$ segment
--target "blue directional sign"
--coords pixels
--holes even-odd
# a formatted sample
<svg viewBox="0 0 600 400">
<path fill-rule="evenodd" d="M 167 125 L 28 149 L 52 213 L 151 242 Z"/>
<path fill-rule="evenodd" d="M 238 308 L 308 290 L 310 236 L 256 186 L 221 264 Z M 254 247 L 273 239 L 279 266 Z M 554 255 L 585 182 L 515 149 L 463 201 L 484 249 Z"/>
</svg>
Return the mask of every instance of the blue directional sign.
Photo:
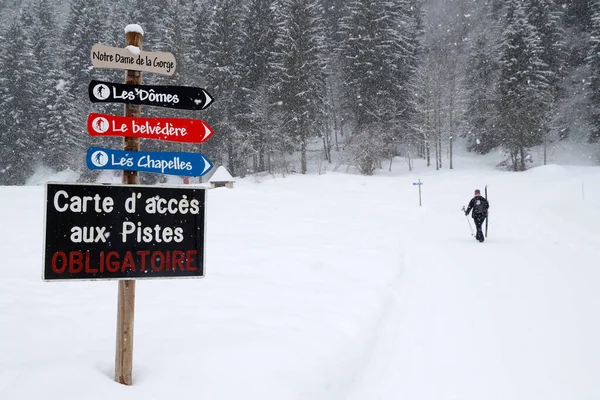
<svg viewBox="0 0 600 400">
<path fill-rule="evenodd" d="M 412 186 L 413 185 L 418 186 L 423 185 L 423 182 L 419 181 L 420 182 L 413 182 Z"/>
<path fill-rule="evenodd" d="M 117 150 L 102 148 L 90 147 L 87 152 L 86 161 L 89 169 L 116 170 L 121 170 L 145 172 L 173 175 L 190 176 L 201 176 L 209 172 L 214 165 L 204 155 L 196 153 L 172 152 L 150 152 Z"/>
</svg>

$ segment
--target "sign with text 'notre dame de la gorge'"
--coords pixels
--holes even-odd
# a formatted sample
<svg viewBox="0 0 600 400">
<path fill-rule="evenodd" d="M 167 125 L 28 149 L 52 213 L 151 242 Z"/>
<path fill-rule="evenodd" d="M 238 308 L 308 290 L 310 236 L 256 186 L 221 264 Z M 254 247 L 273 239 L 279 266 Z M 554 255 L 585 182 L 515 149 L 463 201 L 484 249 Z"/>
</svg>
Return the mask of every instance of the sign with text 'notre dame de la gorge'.
<svg viewBox="0 0 600 400">
<path fill-rule="evenodd" d="M 164 52 L 148 52 L 137 49 L 111 47 L 99 44 L 96 44 L 92 46 L 91 55 L 92 65 L 97 68 L 103 68 L 120 69 L 141 71 L 161 74 L 170 76 L 174 74 L 176 66 L 176 62 L 173 54 Z"/>
<path fill-rule="evenodd" d="M 205 188 L 164 187 L 133 185 L 103 185 L 48 183 L 46 187 L 46 224 L 44 252 L 44 280 L 113 279 L 204 277 Z"/>
</svg>

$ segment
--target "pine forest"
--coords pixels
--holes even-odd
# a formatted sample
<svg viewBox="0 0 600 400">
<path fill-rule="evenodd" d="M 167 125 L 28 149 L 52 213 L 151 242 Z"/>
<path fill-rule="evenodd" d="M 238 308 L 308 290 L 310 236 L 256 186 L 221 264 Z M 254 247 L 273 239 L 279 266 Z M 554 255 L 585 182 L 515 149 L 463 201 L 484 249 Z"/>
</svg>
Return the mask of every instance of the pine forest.
<svg viewBox="0 0 600 400">
<path fill-rule="evenodd" d="M 235 177 L 255 173 L 306 173 L 327 164 L 342 165 L 369 176 L 395 157 L 405 157 L 409 169 L 413 159 L 423 158 L 431 168 L 452 168 L 453 145 L 459 142 L 475 155 L 501 150 L 506 159 L 497 167 L 518 172 L 528 169 L 531 148 L 552 149 L 555 144 L 568 139 L 594 147 L 600 139 L 600 0 L 143 0 L 120 2 L 105 0 L 71 0 L 63 3 L 50 0 L 0 0 L 0 185 L 23 185 L 40 165 L 55 171 L 71 170 L 79 173 L 81 182 L 95 181 L 97 171 L 86 170 L 85 153 L 90 146 L 119 148 L 119 139 L 90 137 L 85 128 L 89 112 L 123 115 L 123 105 L 90 103 L 87 88 L 92 79 L 123 83 L 123 71 L 92 68 L 89 50 L 97 43 L 124 48 L 124 26 L 136 23 L 144 29 L 143 50 L 174 53 L 178 67 L 173 77 L 143 73 L 143 84 L 195 86 L 207 89 L 216 101 L 203 112 L 152 108 L 151 116 L 194 118 L 209 121 L 216 134 L 206 143 L 186 146 L 147 139 L 142 144 L 144 151 L 183 151 L 204 153 L 217 165 L 225 165 Z M 143 174 L 142 183 L 154 184 L 165 178 L 159 175 Z M 150 112 L 149 107 L 142 107 L 143 116 Z"/>
</svg>

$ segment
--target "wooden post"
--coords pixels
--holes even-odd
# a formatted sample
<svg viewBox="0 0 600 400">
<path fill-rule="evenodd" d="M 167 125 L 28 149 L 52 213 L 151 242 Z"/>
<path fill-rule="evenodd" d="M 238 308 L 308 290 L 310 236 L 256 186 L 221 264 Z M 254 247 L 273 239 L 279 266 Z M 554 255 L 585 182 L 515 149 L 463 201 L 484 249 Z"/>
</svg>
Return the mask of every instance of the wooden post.
<svg viewBox="0 0 600 400">
<path fill-rule="evenodd" d="M 132 385 L 133 343 L 135 298 L 135 280 L 120 280 L 118 286 L 118 302 L 117 325 L 115 367 L 115 381 L 127 385 Z M 141 49 L 143 36 L 142 32 L 126 32 L 126 46 L 130 45 L 135 46 Z M 125 84 L 141 84 L 141 71 L 125 70 Z M 139 151 L 140 147 L 140 142 L 138 138 L 128 137 L 124 137 L 124 151 Z M 139 177 L 137 171 L 123 171 L 123 178 L 122 182 L 125 184 L 139 184 Z M 141 106 L 126 104 L 124 108 L 124 115 L 130 117 L 141 117 Z"/>
<path fill-rule="evenodd" d="M 421 183 L 420 179 L 418 179 L 418 183 L 419 197 L 419 206 L 423 205 L 422 204 L 421 199 Z"/>
</svg>

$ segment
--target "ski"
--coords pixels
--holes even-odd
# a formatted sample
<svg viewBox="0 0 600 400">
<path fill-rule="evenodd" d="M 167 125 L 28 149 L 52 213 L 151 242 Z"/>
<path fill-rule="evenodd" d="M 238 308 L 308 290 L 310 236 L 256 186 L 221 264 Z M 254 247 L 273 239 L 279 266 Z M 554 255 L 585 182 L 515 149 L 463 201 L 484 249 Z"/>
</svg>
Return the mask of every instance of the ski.
<svg viewBox="0 0 600 400">
<path fill-rule="evenodd" d="M 485 236 L 487 239 L 488 235 L 488 227 L 489 215 L 489 211 L 486 216 L 485 225 Z M 486 184 L 484 189 L 485 195 L 485 199 L 488 200 L 488 195 L 487 186 Z"/>
</svg>

